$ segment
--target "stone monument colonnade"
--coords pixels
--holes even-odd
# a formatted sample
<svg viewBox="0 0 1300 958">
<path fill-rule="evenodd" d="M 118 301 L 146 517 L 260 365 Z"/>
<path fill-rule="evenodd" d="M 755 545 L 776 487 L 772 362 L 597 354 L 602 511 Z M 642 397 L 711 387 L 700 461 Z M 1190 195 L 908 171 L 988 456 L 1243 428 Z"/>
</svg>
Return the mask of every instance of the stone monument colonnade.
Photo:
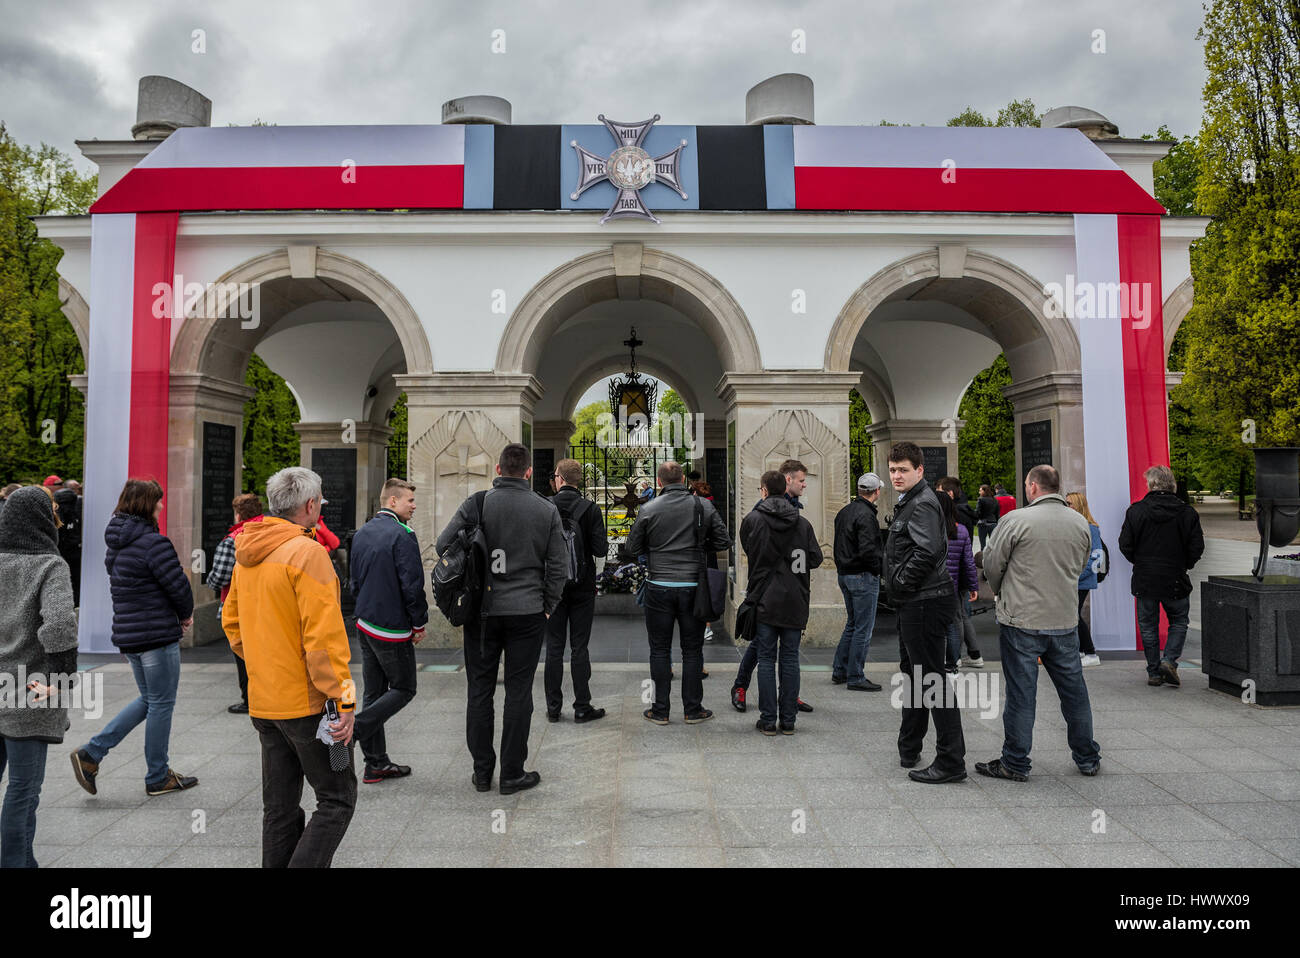
<svg viewBox="0 0 1300 958">
<path fill-rule="evenodd" d="M 167 421 L 167 531 L 183 559 L 211 552 L 240 485 L 245 370 L 254 351 L 288 382 L 299 403 L 302 462 L 325 474 L 331 524 L 353 529 L 377 508 L 389 435 L 386 414 L 401 391 L 408 407 L 408 476 L 418 487 L 414 522 L 428 566 L 436 536 L 465 496 L 490 485 L 501 446 L 523 440 L 542 466 L 566 456 L 576 401 L 591 384 L 625 368 L 628 327 L 646 342 L 638 365 L 675 385 L 704 421 L 696 469 L 725 471 L 720 509 L 733 534 L 757 498 L 760 473 L 793 456 L 810 469 L 804 508 L 828 559 L 815 574 L 808 642 L 834 643 L 844 620 L 831 554 L 834 515 L 851 497 L 848 391 L 858 388 L 871 412 L 870 440 L 879 474 L 889 445 L 907 438 L 926 448 L 927 470 L 956 474 L 962 426 L 956 410 L 971 379 L 1002 351 L 1011 365 L 1018 476 L 1038 461 L 1055 464 L 1069 488 L 1086 488 L 1080 322 L 1053 309 L 1047 284 L 1065 284 L 1076 268 L 1076 218 L 1065 212 L 864 210 L 859 204 L 826 213 L 781 200 L 780 155 L 791 129 L 812 124 L 811 85 L 785 75 L 759 85 L 744 127 L 689 128 L 683 155 L 699 154 L 686 202 L 657 181 L 642 192 L 661 220 L 599 217 L 599 208 L 562 206 L 572 183 L 556 176 L 556 201 L 511 198 L 504 151 L 550 149 L 533 127 L 511 128 L 508 104 L 490 97 L 449 102 L 444 123 L 463 127 L 461 208 L 438 209 L 370 201 L 267 210 L 226 206 L 178 217 L 173 271 L 205 292 L 171 314 Z M 92 409 L 96 399 L 95 293 L 92 289 L 90 216 L 40 218 L 40 231 L 64 249 L 59 291 L 89 359 Z M 1160 234 L 1160 288 L 1152 294 L 1165 350 L 1192 301 L 1187 246 L 1204 231 L 1205 220 L 1163 218 Z M 1118 138 L 1099 115 L 1067 107 L 1057 126 L 1076 128 L 1150 198 L 1151 164 L 1169 145 Z M 144 78 L 137 128 L 153 136 L 207 124 L 207 101 L 174 80 Z M 709 149 L 758 143 L 766 170 L 766 206 L 748 202 L 711 178 Z M 79 143 L 100 169 L 100 199 L 147 168 L 158 138 Z M 221 288 L 241 286 L 260 297 L 255 319 L 215 308 Z M 733 555 L 728 620 L 744 594 L 747 567 Z M 495 180 L 482 184 L 484 142 L 496 145 Z M 574 128 L 566 126 L 554 141 L 563 157 Z M 196 570 L 190 574 L 200 601 L 211 599 Z M 459 641 L 450 628 L 434 629 L 436 642 Z M 262 140 L 274 161 L 281 141 Z M 887 485 L 882 515 L 894 500 Z"/>
</svg>

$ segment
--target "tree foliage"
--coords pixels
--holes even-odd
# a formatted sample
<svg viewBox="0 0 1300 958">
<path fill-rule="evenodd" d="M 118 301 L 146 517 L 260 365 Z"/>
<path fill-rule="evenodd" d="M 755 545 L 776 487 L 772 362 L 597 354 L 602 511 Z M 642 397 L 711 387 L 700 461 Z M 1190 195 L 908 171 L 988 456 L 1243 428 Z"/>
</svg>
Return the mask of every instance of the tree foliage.
<svg viewBox="0 0 1300 958">
<path fill-rule="evenodd" d="M 59 301 L 57 265 L 63 253 L 51 242 L 38 236 L 32 216 L 55 214 L 84 214 L 96 196 L 96 178 L 79 176 L 68 157 L 45 143 L 37 149 L 19 145 L 0 123 L 0 385 L 0 481 L 36 481 L 53 472 L 66 478 L 82 476 L 84 429 L 84 399 L 67 378 L 86 370 L 79 343 Z"/>
<path fill-rule="evenodd" d="M 873 469 L 873 450 L 867 428 L 872 422 L 870 413 L 864 400 L 857 390 L 853 388 L 849 394 L 850 467 L 851 478 L 855 483 L 858 476 Z"/>
<path fill-rule="evenodd" d="M 1256 445 L 1300 445 L 1300 272 L 1300 6 L 1289 0 L 1212 0 L 1199 36 L 1205 40 L 1204 120 L 1197 143 L 1198 169 L 1196 211 L 1213 218 L 1203 239 L 1192 247 L 1192 268 L 1196 291 L 1194 304 L 1185 321 L 1185 380 L 1174 392 L 1174 402 L 1189 409 L 1201 428 L 1234 458 L 1247 459 L 1248 449 L 1242 441 L 1253 428 Z"/>
<path fill-rule="evenodd" d="M 1031 99 L 1027 98 L 1022 100 L 1013 100 L 999 110 L 995 118 L 988 118 L 971 106 L 967 106 L 962 112 L 948 121 L 946 126 L 953 127 L 959 126 L 976 127 L 1040 127 L 1041 117 L 1036 111 L 1035 105 Z"/>
<path fill-rule="evenodd" d="M 292 426 L 300 420 L 300 413 L 293 395 L 282 378 L 272 371 L 258 355 L 252 354 L 244 383 L 257 391 L 244 406 L 243 459 L 243 492 L 255 492 L 264 497 L 266 480 L 279 469 L 300 464 L 300 447 L 298 435 Z"/>
<path fill-rule="evenodd" d="M 957 415 L 967 423 L 959 435 L 958 475 L 965 489 L 972 490 L 982 483 L 994 484 L 1000 482 L 1010 489 L 1015 489 L 1015 440 L 1013 407 L 1003 394 L 1003 389 L 1012 384 L 1012 376 L 1004 354 L 1000 354 L 990 366 L 975 376 L 962 399 Z"/>
</svg>

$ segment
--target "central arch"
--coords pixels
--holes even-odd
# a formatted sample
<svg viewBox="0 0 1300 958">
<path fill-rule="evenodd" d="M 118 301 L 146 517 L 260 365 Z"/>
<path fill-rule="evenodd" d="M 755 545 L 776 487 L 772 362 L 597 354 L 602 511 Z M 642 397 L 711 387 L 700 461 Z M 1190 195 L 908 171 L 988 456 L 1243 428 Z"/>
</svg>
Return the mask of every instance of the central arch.
<svg viewBox="0 0 1300 958">
<path fill-rule="evenodd" d="M 613 299 L 648 299 L 671 307 L 695 321 L 711 339 L 726 371 L 757 372 L 763 368 L 758 342 L 740 305 L 717 279 L 690 262 L 669 252 L 620 243 L 606 249 L 580 256 L 556 268 L 533 287 L 515 309 L 501 337 L 494 370 L 500 374 L 536 372 L 545 342 L 568 317 L 589 305 Z"/>
</svg>

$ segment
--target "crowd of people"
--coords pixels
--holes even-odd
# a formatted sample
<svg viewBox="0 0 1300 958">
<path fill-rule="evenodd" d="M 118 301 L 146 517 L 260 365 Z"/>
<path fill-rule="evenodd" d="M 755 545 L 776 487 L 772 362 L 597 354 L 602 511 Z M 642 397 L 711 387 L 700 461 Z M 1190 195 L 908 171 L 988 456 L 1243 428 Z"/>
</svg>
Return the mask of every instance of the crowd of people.
<svg viewBox="0 0 1300 958">
<path fill-rule="evenodd" d="M 857 480 L 855 498 L 834 517 L 833 559 L 847 619 L 833 657 L 831 683 L 853 691 L 881 691 L 865 674 L 878 607 L 885 597 L 897 615 L 903 695 L 897 749 L 913 781 L 942 785 L 967 778 L 962 720 L 949 676 L 960 667 L 984 667 L 971 619 L 980 593 L 980 566 L 994 597 L 1005 692 L 1003 751 L 975 770 L 1014 783 L 1028 780 L 1039 663 L 1059 693 L 1072 758 L 1083 775 L 1097 775 L 1101 761 L 1083 669 L 1099 662 L 1080 612 L 1108 572 L 1108 550 L 1083 493 L 1062 494 L 1057 470 L 1040 464 L 1027 472 L 1023 508 L 1001 487 L 983 486 L 973 508 L 956 479 L 926 480 L 921 448 L 900 441 L 888 453 L 888 479 L 897 496 L 891 516 L 880 516 L 883 479 L 869 471 Z M 217 548 L 207 582 L 220 601 L 220 621 L 238 669 L 241 698 L 229 711 L 248 714 L 262 746 L 263 866 L 328 866 L 348 827 L 358 795 L 351 741 L 361 746 L 364 784 L 411 775 L 388 754 L 384 725 L 417 695 L 415 647 L 425 635 L 430 615 L 419 543 L 411 525 L 418 490 L 404 478 L 387 480 L 378 511 L 353 536 L 348 565 L 365 692 L 359 707 L 333 552 L 339 544 L 321 521 L 322 479 L 309 469 L 289 466 L 267 479 L 265 500 L 247 493 L 232 501 L 233 525 Z M 581 494 L 581 464 L 562 459 L 549 478 L 554 497 L 534 493 L 530 450 L 514 442 L 502 449 L 491 486 L 463 501 L 435 543 L 441 564 L 468 542 L 480 574 L 465 595 L 466 734 L 473 788 L 507 795 L 539 785 L 540 772 L 527 769 L 534 680 L 543 652 L 547 720 L 563 721 L 563 657 L 568 648 L 575 723 L 598 721 L 607 711 L 592 702 L 590 653 L 598 564 L 609 548 L 601 511 Z M 76 673 L 78 582 L 61 530 L 76 524 L 79 564 L 81 505 L 76 489 L 54 475 L 41 486 L 6 487 L 0 501 L 0 673 L 33 675 L 26 702 L 48 707 L 0 706 L 0 772 L 9 776 L 0 821 L 0 866 L 33 868 L 36 818 L 49 744 L 61 744 L 70 723 L 52 677 Z M 194 595 L 173 544 L 158 531 L 165 493 L 156 480 L 129 479 L 104 533 L 114 642 L 130 664 L 139 695 L 71 754 L 74 778 L 93 796 L 101 764 L 143 722 L 146 790 L 153 797 L 194 788 L 199 782 L 169 765 L 170 728 L 180 675 L 180 638 L 193 625 Z M 721 614 L 709 585 L 710 560 L 733 544 L 706 486 L 667 461 L 631 527 L 626 553 L 645 569 L 638 598 L 644 607 L 652 694 L 642 717 L 658 727 L 672 723 L 673 633 L 681 650 L 682 722 L 700 725 L 715 716 L 704 704 L 704 644 L 709 622 Z M 738 636 L 750 640 L 731 688 L 731 705 L 744 713 L 754 672 L 758 673 L 758 732 L 793 735 L 799 713 L 814 711 L 801 697 L 800 645 L 810 616 L 811 572 L 826 561 L 812 525 L 801 513 L 808 469 L 792 458 L 764 474 L 737 536 L 748 564 L 748 588 L 735 618 Z M 1129 508 L 1117 544 L 1130 563 L 1149 684 L 1177 686 L 1191 590 L 1188 574 L 1205 549 L 1197 513 L 1175 496 L 1171 470 L 1157 465 L 1146 471 L 1148 494 Z M 498 757 L 494 701 L 503 661 L 505 690 Z M 931 720 L 935 729 L 935 758 L 918 769 Z M 310 819 L 299 804 L 305 780 L 318 800 Z M 1169 641 L 1161 651 L 1158 626 L 1161 608 L 1169 620 Z M 918 693 L 937 676 L 942 692 L 937 701 Z"/>
</svg>

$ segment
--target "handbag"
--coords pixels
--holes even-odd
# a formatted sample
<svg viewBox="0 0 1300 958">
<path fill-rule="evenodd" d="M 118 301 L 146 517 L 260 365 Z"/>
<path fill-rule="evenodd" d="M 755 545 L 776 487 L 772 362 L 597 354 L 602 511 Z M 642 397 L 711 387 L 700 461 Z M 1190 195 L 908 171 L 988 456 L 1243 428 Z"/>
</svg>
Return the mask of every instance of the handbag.
<svg viewBox="0 0 1300 958">
<path fill-rule="evenodd" d="M 705 559 L 703 522 L 703 504 L 697 497 L 694 502 L 695 514 L 695 536 L 696 546 L 700 553 L 700 567 L 693 599 L 693 615 L 702 621 L 711 622 L 721 617 L 724 605 L 725 580 L 721 570 L 708 568 Z"/>
</svg>

